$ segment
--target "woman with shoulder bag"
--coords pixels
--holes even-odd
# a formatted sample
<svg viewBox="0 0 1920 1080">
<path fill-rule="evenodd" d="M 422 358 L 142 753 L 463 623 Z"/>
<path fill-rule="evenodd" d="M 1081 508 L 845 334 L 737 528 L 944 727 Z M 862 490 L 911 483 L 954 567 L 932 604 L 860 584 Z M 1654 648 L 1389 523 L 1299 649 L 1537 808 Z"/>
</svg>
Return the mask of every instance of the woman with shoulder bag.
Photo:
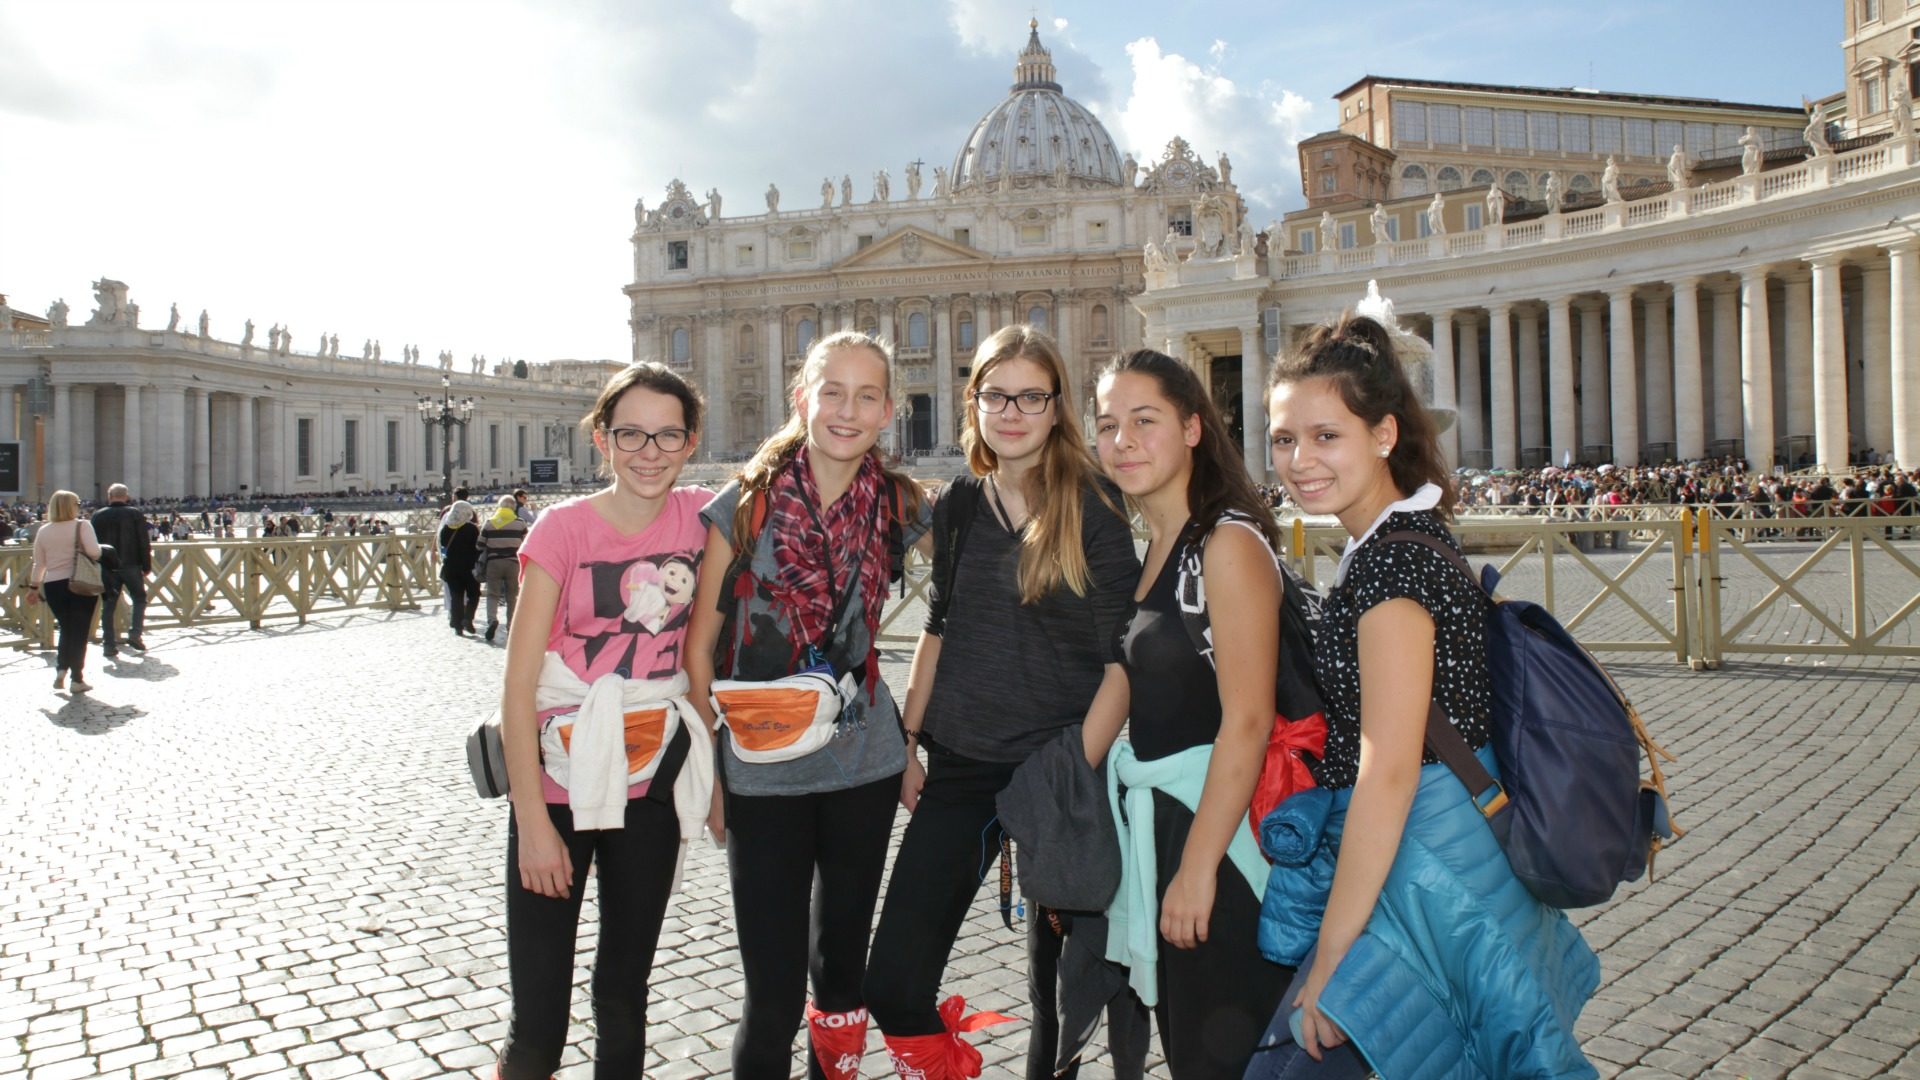
<svg viewBox="0 0 1920 1080">
<path fill-rule="evenodd" d="M 979 346 L 969 381 L 962 439 L 971 473 L 950 483 L 934 509 L 936 593 L 913 660 L 903 719 L 910 750 L 899 798 L 912 816 L 893 867 L 869 962 L 865 996 L 902 1076 L 978 1075 L 979 1054 L 965 1047 L 936 1004 L 940 978 L 979 884 L 1002 850 L 996 797 L 1035 751 L 1082 723 L 1098 692 L 1124 694 L 1123 677 L 1109 654 L 1140 567 L 1117 493 L 1105 487 L 1082 440 L 1064 364 L 1053 341 L 1028 325 L 999 329 Z M 1027 1077 L 1053 1078 L 1058 1034 L 1052 972 L 1062 926 L 1035 911 L 1030 920 L 1029 955 L 1035 1024 L 1028 1043 Z"/>
<path fill-rule="evenodd" d="M 804 1016 L 810 1033 L 809 1076 L 856 1076 L 867 1024 L 862 991 L 870 932 L 906 756 L 896 704 L 881 678 L 875 640 L 893 563 L 928 529 L 928 510 L 915 483 L 884 468 L 875 444 L 892 419 L 891 357 L 883 344 L 863 334 L 842 331 L 812 344 L 792 391 L 792 415 L 703 512 L 709 531 L 687 660 L 694 706 L 725 731 L 718 736 L 722 786 L 716 789 L 712 828 L 726 839 L 745 992 L 740 1023 L 733 1040 L 732 1074 L 745 1080 L 790 1076 L 792 1039 Z M 755 683 L 766 683 L 765 701 L 810 701 L 812 722 L 766 711 L 747 714 Z M 735 705 L 714 709 L 713 697 L 731 694 Z"/>
<path fill-rule="evenodd" d="M 1332 883 L 1301 980 L 1283 1007 L 1300 1051 L 1343 1076 L 1375 1071 L 1387 1080 L 1464 1075 L 1577 1077 L 1597 1075 L 1582 1053 L 1573 1023 L 1599 981 L 1597 960 L 1564 914 L 1538 901 L 1521 885 L 1466 789 L 1425 745 L 1429 713 L 1436 704 L 1493 776 L 1499 773 L 1492 751 L 1487 636 L 1488 601 L 1478 585 L 1436 549 L 1392 535 L 1417 532 L 1458 548 L 1445 523 L 1454 492 L 1431 419 L 1410 384 L 1387 328 L 1352 314 L 1312 330 L 1296 351 L 1274 365 L 1269 385 L 1269 431 L 1276 472 L 1303 510 L 1336 516 L 1351 536 L 1323 609 L 1315 662 L 1326 705 L 1328 736 L 1314 778 L 1334 793 L 1320 854 L 1305 875 Z M 1287 1076 L 1319 1074 L 1298 1057 Z"/>
<path fill-rule="evenodd" d="M 30 603 L 45 600 L 57 623 L 55 690 L 67 688 L 69 675 L 73 692 L 83 692 L 92 688 L 83 675 L 91 623 L 99 600 L 99 590 L 89 593 L 76 592 L 71 585 L 80 556 L 98 560 L 103 551 L 90 523 L 79 516 L 79 497 L 73 492 L 59 489 L 49 499 L 46 522 L 35 532 L 26 600 Z"/>
<path fill-rule="evenodd" d="M 1122 805 L 1123 882 L 1108 915 L 1112 931 L 1107 957 L 1126 963 L 1135 992 L 1152 1005 L 1173 1080 L 1241 1077 L 1291 972 L 1264 959 L 1255 936 L 1267 869 L 1246 819 L 1275 720 L 1282 579 L 1274 556 L 1279 535 L 1216 408 L 1192 368 L 1156 351 L 1139 349 L 1110 363 L 1097 382 L 1096 442 L 1102 465 L 1149 525 L 1150 540 L 1131 615 L 1117 646 L 1129 693 L 1109 703 L 1105 694 L 1087 721 L 1089 749 L 1105 751 L 1112 780 L 1125 789 Z M 1184 612 L 1197 603 L 1210 621 L 1212 657 L 1201 654 L 1187 628 Z M 1204 573 L 1205 588 L 1184 596 L 1177 585 L 1193 578 L 1191 558 Z M 1113 743 L 1124 720 L 1128 741 Z"/>
<path fill-rule="evenodd" d="M 501 714 L 511 802 L 506 873 L 508 950 L 513 1011 L 497 1067 L 503 1080 L 549 1077 L 557 1069 L 566 1040 L 577 927 L 589 865 L 597 868 L 600 914 L 592 988 L 597 1080 L 644 1076 L 649 975 L 665 911 L 686 843 L 701 829 L 710 803 L 711 755 L 706 729 L 687 701 L 681 662 L 705 528 L 698 515 L 709 493 L 673 485 L 698 443 L 702 401 L 685 380 L 661 364 L 634 364 L 612 377 L 583 422 L 611 483 L 599 492 L 562 502 L 543 515 L 517 549 L 522 578 L 517 614 L 509 628 Z"/>
<path fill-rule="evenodd" d="M 476 632 L 474 623 L 480 592 L 476 570 L 481 554 L 476 508 L 464 499 L 452 503 L 438 538 L 443 554 L 439 575 L 447 587 L 449 622 L 455 633 L 462 636 Z"/>
</svg>

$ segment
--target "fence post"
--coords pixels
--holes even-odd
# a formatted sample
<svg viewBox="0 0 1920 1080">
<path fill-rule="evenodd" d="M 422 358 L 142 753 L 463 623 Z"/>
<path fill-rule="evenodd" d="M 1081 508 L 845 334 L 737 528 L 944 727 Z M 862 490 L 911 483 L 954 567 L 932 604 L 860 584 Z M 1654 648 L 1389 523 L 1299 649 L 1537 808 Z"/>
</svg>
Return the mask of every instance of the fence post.
<svg viewBox="0 0 1920 1080">
<path fill-rule="evenodd" d="M 1718 523 L 1704 515 L 1697 523 L 1699 544 L 1698 576 L 1699 614 L 1701 648 L 1700 669 L 1717 670 L 1721 663 L 1722 594 L 1720 573 Z"/>
<path fill-rule="evenodd" d="M 1680 660 L 1695 671 L 1704 670 L 1703 650 L 1701 642 L 1701 617 L 1698 604 L 1698 558 L 1696 546 L 1696 529 L 1702 527 L 1711 512 L 1705 509 L 1683 508 L 1679 519 L 1676 545 L 1674 598 L 1676 617 L 1676 636 L 1680 649 Z"/>
</svg>

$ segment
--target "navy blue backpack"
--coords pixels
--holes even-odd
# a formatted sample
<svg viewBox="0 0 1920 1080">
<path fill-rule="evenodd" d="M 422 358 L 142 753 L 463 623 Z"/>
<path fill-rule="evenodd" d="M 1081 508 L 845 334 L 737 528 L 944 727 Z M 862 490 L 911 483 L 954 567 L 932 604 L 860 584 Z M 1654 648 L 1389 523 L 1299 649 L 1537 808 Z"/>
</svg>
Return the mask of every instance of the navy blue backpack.
<svg viewBox="0 0 1920 1080">
<path fill-rule="evenodd" d="M 1619 884 L 1640 879 L 1663 843 L 1685 833 L 1671 822 L 1660 760 L 1674 758 L 1652 740 L 1632 704 L 1603 668 L 1545 608 L 1531 602 L 1494 596 L 1500 574 L 1490 565 L 1477 578 L 1461 553 L 1437 537 L 1412 530 L 1385 535 L 1384 542 L 1417 542 L 1438 551 L 1489 596 L 1487 651 L 1492 691 L 1492 741 L 1502 778 L 1494 780 L 1435 702 L 1428 716 L 1427 745 L 1460 779 L 1486 817 L 1517 876 L 1536 898 L 1557 908 L 1580 908 L 1609 900 Z M 1641 780 L 1641 756 L 1650 763 L 1650 780 Z"/>
</svg>

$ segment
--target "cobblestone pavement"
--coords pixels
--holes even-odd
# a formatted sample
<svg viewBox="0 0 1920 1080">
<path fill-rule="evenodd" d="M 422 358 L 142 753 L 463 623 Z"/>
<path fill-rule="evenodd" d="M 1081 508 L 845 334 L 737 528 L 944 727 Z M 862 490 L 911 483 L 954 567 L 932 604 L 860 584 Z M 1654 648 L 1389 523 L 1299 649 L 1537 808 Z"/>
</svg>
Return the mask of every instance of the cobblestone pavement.
<svg viewBox="0 0 1920 1080">
<path fill-rule="evenodd" d="M 146 657 L 88 661 L 97 689 L 80 697 L 51 691 L 50 654 L 0 656 L 0 749 L 10 781 L 0 789 L 0 1076 L 50 1080 L 84 1077 L 467 1076 L 488 1071 L 507 1007 L 501 892 L 505 806 L 475 800 L 465 780 L 461 738 L 497 694 L 502 651 L 451 635 L 434 610 L 343 616 L 305 626 L 158 632 Z M 1891 660 L 1732 658 L 1721 672 L 1699 673 L 1644 653 L 1611 665 L 1679 761 L 1670 774 L 1678 816 L 1691 835 L 1660 858 L 1657 877 L 1578 919 L 1603 960 L 1603 986 L 1579 1025 L 1587 1051 L 1606 1076 L 1920 1076 L 1920 664 Z M 651 1020 L 654 1077 L 724 1075 L 740 986 L 722 852 L 697 846 L 660 943 Z M 948 985 L 975 1006 L 1025 1015 L 1023 951 L 984 892 L 958 948 Z M 563 1076 L 590 1076 L 585 977 L 596 929 L 590 913 L 582 929 L 576 1036 Z M 1017 1075 L 1027 1029 L 1014 1023 L 978 1035 L 991 1076 Z M 889 653 L 888 678 L 904 681 L 905 652 Z M 884 1074 L 876 1038 L 864 1074 Z"/>
</svg>

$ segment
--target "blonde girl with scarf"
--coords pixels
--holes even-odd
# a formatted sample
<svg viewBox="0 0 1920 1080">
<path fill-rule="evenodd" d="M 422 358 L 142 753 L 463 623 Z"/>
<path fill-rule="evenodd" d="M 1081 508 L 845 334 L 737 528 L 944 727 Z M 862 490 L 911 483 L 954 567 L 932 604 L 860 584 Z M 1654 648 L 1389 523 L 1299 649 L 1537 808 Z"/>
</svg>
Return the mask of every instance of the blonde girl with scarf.
<svg viewBox="0 0 1920 1080">
<path fill-rule="evenodd" d="M 928 529 L 929 511 L 914 482 L 883 467 L 876 444 L 893 419 L 888 347 L 865 334 L 843 331 L 813 344 L 791 392 L 791 415 L 702 514 L 710 526 L 686 660 L 693 704 L 715 724 L 708 693 L 716 675 L 737 680 L 775 680 L 826 664 L 857 684 L 828 741 L 813 752 L 784 761 L 743 761 L 731 731 L 717 733 L 721 783 L 716 786 L 711 828 L 726 839 L 745 992 L 741 1020 L 733 1040 L 732 1075 L 743 1080 L 790 1077 L 792 1041 L 804 1017 L 809 1029 L 808 1075 L 838 1080 L 857 1075 L 868 1022 L 862 992 L 869 937 L 907 755 L 896 703 L 879 676 L 876 637 L 896 546 L 919 542 Z"/>
<path fill-rule="evenodd" d="M 506 872 L 508 953 L 513 1009 L 496 1076 L 504 1080 L 545 1079 L 555 1072 L 566 1042 L 577 923 L 590 865 L 598 872 L 600 917 L 592 986 L 597 1080 L 644 1076 L 647 982 L 684 839 L 701 827 L 711 766 L 698 716 L 684 701 L 685 676 L 680 670 L 692 597 L 690 587 L 663 596 L 664 605 L 642 624 L 628 616 L 631 593 L 662 578 L 665 566 L 697 568 L 706 533 L 699 515 L 711 495 L 698 488 L 675 488 L 676 478 L 698 444 L 702 402 L 693 388 L 669 368 L 646 362 L 613 375 L 582 424 L 602 458 L 607 488 L 548 508 L 519 546 L 520 598 L 509 631 L 501 711 L 511 799 Z"/>
</svg>

